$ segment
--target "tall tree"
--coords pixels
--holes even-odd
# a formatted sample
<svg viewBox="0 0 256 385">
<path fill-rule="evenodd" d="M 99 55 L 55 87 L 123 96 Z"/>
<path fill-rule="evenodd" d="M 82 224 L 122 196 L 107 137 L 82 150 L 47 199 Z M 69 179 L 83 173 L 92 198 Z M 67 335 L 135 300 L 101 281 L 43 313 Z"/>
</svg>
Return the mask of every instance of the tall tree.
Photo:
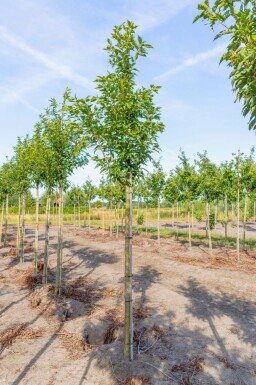
<svg viewBox="0 0 256 385">
<path fill-rule="evenodd" d="M 138 87 L 136 83 L 137 63 L 139 58 L 147 55 L 148 48 L 153 48 L 143 40 L 140 36 L 136 36 L 136 25 L 130 20 L 118 26 L 115 26 L 111 37 L 105 50 L 108 51 L 110 68 L 108 74 L 97 78 L 96 82 L 99 95 L 95 97 L 77 100 L 74 108 L 87 126 L 87 132 L 95 149 L 95 163 L 114 180 L 120 180 L 126 186 L 125 243 L 125 322 L 124 355 L 127 360 L 133 360 L 133 327 L 132 304 L 132 180 L 140 174 L 142 168 L 151 158 L 153 152 L 159 148 L 157 141 L 158 134 L 163 131 L 164 127 L 160 120 L 160 109 L 154 105 L 154 95 L 159 91 L 159 87 L 152 85 L 148 88 L 144 87 Z"/>
</svg>

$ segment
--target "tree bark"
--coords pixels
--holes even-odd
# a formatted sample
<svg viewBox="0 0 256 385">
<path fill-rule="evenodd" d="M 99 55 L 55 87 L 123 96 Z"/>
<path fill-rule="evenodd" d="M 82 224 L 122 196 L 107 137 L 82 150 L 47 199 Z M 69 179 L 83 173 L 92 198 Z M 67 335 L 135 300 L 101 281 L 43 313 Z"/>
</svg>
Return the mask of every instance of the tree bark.
<svg viewBox="0 0 256 385">
<path fill-rule="evenodd" d="M 179 213 L 179 205 L 177 201 L 176 206 L 176 238 L 178 241 L 179 235 L 178 223 Z"/>
<path fill-rule="evenodd" d="M 48 276 L 48 266 L 49 246 L 49 238 L 50 218 L 50 202 L 51 196 L 49 192 L 47 195 L 46 209 L 45 224 L 45 237 L 44 256 L 43 276 L 43 283 L 46 284 L 47 284 Z"/>
<path fill-rule="evenodd" d="M 1 217 L 0 232 L 0 242 L 2 242 L 3 232 L 3 226 L 4 210 L 4 202 L 3 200 L 2 205 Z"/>
<path fill-rule="evenodd" d="M 26 205 L 25 197 L 25 193 L 23 193 L 22 196 L 22 218 L 21 235 L 20 246 L 21 252 L 20 256 L 22 264 L 24 261 L 24 250 L 25 232 L 25 203 Z"/>
<path fill-rule="evenodd" d="M 8 240 L 7 229 L 8 231 L 8 217 L 9 209 L 8 204 L 9 206 L 8 199 L 9 197 L 7 193 L 6 198 L 6 206 L 5 221 L 5 227 L 4 242 L 4 246 L 7 246 Z"/>
<path fill-rule="evenodd" d="M 207 217 L 208 226 L 207 224 L 208 229 L 208 233 L 209 249 L 210 256 L 212 259 L 212 241 L 211 237 L 210 220 L 210 209 L 209 204 L 207 199 L 206 203 Z"/>
<path fill-rule="evenodd" d="M 248 194 L 246 191 L 245 197 L 244 208 L 243 225 L 243 249 L 245 249 L 246 232 L 246 220 L 247 210 L 248 198 Z"/>
<path fill-rule="evenodd" d="M 38 251 L 38 244 L 39 226 L 39 185 L 37 185 L 36 190 L 36 219 L 35 236 L 34 253 L 34 269 L 35 273 L 37 273 L 37 269 Z"/>
<path fill-rule="evenodd" d="M 63 188 L 61 183 L 59 189 L 60 195 L 59 215 L 58 222 L 58 238 L 57 259 L 57 266 L 56 277 L 55 294 L 61 295 L 62 273 L 62 256 L 63 236 Z"/>
<path fill-rule="evenodd" d="M 104 197 L 102 200 L 102 234 L 104 237 L 105 233 L 105 217 L 104 202 Z"/>
<path fill-rule="evenodd" d="M 225 193 L 225 209 L 224 207 L 225 213 L 225 243 L 227 240 L 227 235 L 228 219 L 228 202 L 227 193 Z"/>
<path fill-rule="evenodd" d="M 91 210 L 90 199 L 88 202 L 88 230 L 90 234 L 91 231 Z"/>
<path fill-rule="evenodd" d="M 19 195 L 18 202 L 18 218 L 17 229 L 16 246 L 16 257 L 19 258 L 20 258 L 20 231 L 21 215 L 21 199 Z M 20 261 L 21 263 L 21 260 Z"/>
<path fill-rule="evenodd" d="M 124 356 L 125 360 L 129 361 L 133 361 L 133 317 L 132 294 L 132 184 L 131 186 L 132 180 L 131 175 L 126 184 L 125 222 L 125 316 L 124 339 Z"/>
<path fill-rule="evenodd" d="M 191 239 L 191 231 L 190 216 L 190 204 L 188 204 L 188 221 L 189 237 L 189 244 L 190 250 L 192 246 Z"/>
<path fill-rule="evenodd" d="M 158 245 L 160 245 L 160 198 L 158 195 L 157 204 L 158 202 L 157 207 L 157 218 L 158 226 L 157 233 Z"/>
<path fill-rule="evenodd" d="M 239 227 L 240 217 L 240 190 L 238 187 L 237 192 L 237 261 L 240 262 L 240 231 Z"/>
</svg>

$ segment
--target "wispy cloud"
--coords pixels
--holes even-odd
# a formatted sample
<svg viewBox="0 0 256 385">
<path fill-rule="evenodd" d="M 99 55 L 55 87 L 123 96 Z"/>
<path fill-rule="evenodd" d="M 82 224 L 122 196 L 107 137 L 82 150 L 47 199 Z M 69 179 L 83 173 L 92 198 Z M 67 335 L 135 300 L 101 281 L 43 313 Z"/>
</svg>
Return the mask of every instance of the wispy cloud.
<svg viewBox="0 0 256 385">
<path fill-rule="evenodd" d="M 45 66 L 48 69 L 54 72 L 57 78 L 58 77 L 64 78 L 80 86 L 82 86 L 92 91 L 93 89 L 93 84 L 90 80 L 76 72 L 69 66 L 56 61 L 44 53 L 32 47 L 25 42 L 19 37 L 12 33 L 7 30 L 4 26 L 0 25 L 0 39 L 5 42 L 29 55 L 31 57 Z"/>
<path fill-rule="evenodd" d="M 224 53 L 226 46 L 226 44 L 222 44 L 217 46 L 210 50 L 204 51 L 184 60 L 183 63 L 171 68 L 163 73 L 155 77 L 155 80 L 157 80 L 161 81 L 166 80 L 172 76 L 187 69 L 188 68 L 199 65 L 201 63 L 215 57 L 219 56 L 223 53 Z"/>
</svg>

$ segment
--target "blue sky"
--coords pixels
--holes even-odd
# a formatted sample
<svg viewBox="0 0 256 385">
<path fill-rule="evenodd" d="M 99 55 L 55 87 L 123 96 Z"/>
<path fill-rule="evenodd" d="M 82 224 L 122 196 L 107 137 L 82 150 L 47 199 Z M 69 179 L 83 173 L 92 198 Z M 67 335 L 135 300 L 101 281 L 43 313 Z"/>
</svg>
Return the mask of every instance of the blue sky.
<svg viewBox="0 0 256 385">
<path fill-rule="evenodd" d="M 47 107 L 49 99 L 53 97 L 59 98 L 66 87 L 70 87 L 80 98 L 94 92 L 94 79 L 99 75 L 105 74 L 107 69 L 107 56 L 103 49 L 114 25 L 129 19 L 139 25 L 138 32 L 146 41 L 154 46 L 147 58 L 140 59 L 139 66 L 138 84 L 147 85 L 153 83 L 163 86 L 155 101 L 162 109 L 162 119 L 166 126 L 165 132 L 159 138 L 161 149 L 162 162 L 166 171 L 177 165 L 179 149 L 183 148 L 192 160 L 197 153 L 206 149 L 214 162 L 229 159 L 240 146 L 242 152 L 248 153 L 251 146 L 255 144 L 255 133 L 248 130 L 247 121 L 241 114 L 241 105 L 235 104 L 229 77 L 229 70 L 223 65 L 219 66 L 220 55 L 225 49 L 225 41 L 213 42 L 213 32 L 201 23 L 192 24 L 196 11 L 197 1 L 191 0 L 98 0 L 94 1 L 80 0 L 0 0 L 0 115 L 1 123 L 0 162 L 4 161 L 6 155 L 11 156 L 18 135 L 31 134 L 39 113 Z M 77 170 L 71 179 L 74 184 L 82 184 L 89 175 L 97 184 L 99 175 L 91 164 L 82 170 Z"/>
</svg>

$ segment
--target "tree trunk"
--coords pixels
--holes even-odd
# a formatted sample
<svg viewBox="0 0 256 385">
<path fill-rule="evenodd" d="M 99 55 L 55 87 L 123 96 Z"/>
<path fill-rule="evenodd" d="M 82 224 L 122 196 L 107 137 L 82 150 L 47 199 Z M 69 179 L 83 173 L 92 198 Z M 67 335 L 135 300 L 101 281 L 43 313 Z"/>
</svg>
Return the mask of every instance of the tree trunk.
<svg viewBox="0 0 256 385">
<path fill-rule="evenodd" d="M 228 219 L 228 206 L 227 193 L 225 193 L 225 209 L 224 207 L 225 213 L 225 243 L 227 240 L 227 235 Z"/>
<path fill-rule="evenodd" d="M 51 197 L 49 192 L 47 195 L 46 209 L 45 224 L 45 237 L 44 256 L 43 276 L 43 283 L 46 284 L 47 284 L 48 276 L 48 266 L 49 246 L 49 238 L 50 218 L 50 201 Z"/>
<path fill-rule="evenodd" d="M 39 226 L 39 185 L 37 185 L 36 190 L 36 219 L 35 236 L 34 253 L 34 269 L 35 273 L 37 273 L 37 269 L 38 251 L 38 244 Z"/>
<path fill-rule="evenodd" d="M 157 233 L 158 245 L 160 245 L 160 198 L 158 195 L 157 204 L 158 202 L 157 207 L 157 224 L 158 222 L 157 229 Z"/>
<path fill-rule="evenodd" d="M 192 216 L 191 227 L 192 232 L 194 228 L 194 204 L 192 201 Z"/>
<path fill-rule="evenodd" d="M 80 229 L 81 227 L 81 215 L 80 204 L 79 202 L 78 211 L 78 225 Z"/>
<path fill-rule="evenodd" d="M 122 203 L 122 207 L 121 211 L 122 209 L 121 216 L 122 216 L 121 220 L 122 224 L 121 223 L 122 229 L 123 234 L 124 232 L 124 212 L 123 201 Z"/>
<path fill-rule="evenodd" d="M 18 217 L 17 230 L 16 247 L 16 257 L 19 258 L 20 258 L 20 230 L 21 214 L 21 199 L 19 195 L 18 202 Z"/>
<path fill-rule="evenodd" d="M 4 246 L 7 246 L 8 240 L 7 229 L 8 231 L 8 215 L 9 211 L 8 202 L 8 193 L 6 196 L 6 208 L 5 223 L 5 227 L 4 242 Z"/>
<path fill-rule="evenodd" d="M 26 204 L 25 197 L 25 193 L 23 193 L 22 198 L 22 218 L 21 235 L 21 240 L 20 244 L 21 252 L 20 256 L 22 264 L 24 261 L 24 251 L 25 233 L 25 202 Z"/>
<path fill-rule="evenodd" d="M 105 215 L 104 204 L 104 200 L 102 200 L 102 233 L 103 237 L 105 233 Z"/>
<path fill-rule="evenodd" d="M 133 317 L 132 294 L 132 180 L 131 175 L 128 181 L 127 179 L 126 188 L 125 227 L 125 316 L 124 339 L 124 356 L 125 360 L 129 361 L 133 361 Z"/>
<path fill-rule="evenodd" d="M 245 196 L 244 209 L 243 226 L 243 249 L 245 249 L 246 232 L 246 219 L 247 211 L 248 197 L 248 193 L 246 193 Z"/>
<path fill-rule="evenodd" d="M 256 221 L 256 205 L 254 200 L 254 224 Z"/>
<path fill-rule="evenodd" d="M 174 228 L 174 205 L 172 205 L 172 228 Z"/>
<path fill-rule="evenodd" d="M 216 231 L 217 220 L 218 212 L 218 203 L 216 203 L 215 208 L 215 226 L 214 227 Z"/>
<path fill-rule="evenodd" d="M 189 237 L 189 244 L 190 250 L 192 246 L 191 239 L 191 232 L 190 217 L 190 204 L 188 204 L 188 221 Z"/>
<path fill-rule="evenodd" d="M 116 233 L 116 238 L 118 238 L 119 234 L 119 203 L 117 206 L 117 217 L 116 230 L 117 228 Z"/>
<path fill-rule="evenodd" d="M 109 213 L 110 223 L 109 232 L 110 230 L 110 235 L 111 237 L 113 233 L 113 229 L 112 214 L 112 195 L 111 193 L 110 204 L 110 208 Z"/>
<path fill-rule="evenodd" d="M 176 238 L 178 241 L 179 233 L 178 225 L 179 211 L 179 205 L 177 201 L 176 206 Z"/>
<path fill-rule="evenodd" d="M 75 205 L 74 203 L 74 209 L 73 220 L 74 230 L 76 226 L 76 214 Z"/>
<path fill-rule="evenodd" d="M 147 237 L 148 227 L 148 208 L 146 204 L 146 210 L 145 223 L 146 231 L 146 235 Z"/>
<path fill-rule="evenodd" d="M 88 202 L 88 230 L 90 234 L 91 231 L 91 210 L 90 199 Z"/>
<path fill-rule="evenodd" d="M 1 217 L 0 232 L 0 243 L 2 242 L 3 230 L 3 226 L 4 210 L 4 202 L 3 200 L 2 205 Z"/>
<path fill-rule="evenodd" d="M 239 227 L 240 217 L 240 190 L 238 187 L 237 192 L 237 261 L 240 262 L 240 231 Z"/>
<path fill-rule="evenodd" d="M 63 236 L 63 188 L 61 183 L 59 187 L 60 197 L 59 211 L 58 226 L 58 238 L 57 259 L 57 266 L 56 277 L 55 294 L 61 295 L 62 273 L 62 256 Z"/>
<path fill-rule="evenodd" d="M 208 236 L 209 246 L 209 250 L 210 256 L 212 259 L 212 241 L 211 237 L 210 220 L 210 209 L 208 201 L 206 201 L 207 220 Z"/>
</svg>

